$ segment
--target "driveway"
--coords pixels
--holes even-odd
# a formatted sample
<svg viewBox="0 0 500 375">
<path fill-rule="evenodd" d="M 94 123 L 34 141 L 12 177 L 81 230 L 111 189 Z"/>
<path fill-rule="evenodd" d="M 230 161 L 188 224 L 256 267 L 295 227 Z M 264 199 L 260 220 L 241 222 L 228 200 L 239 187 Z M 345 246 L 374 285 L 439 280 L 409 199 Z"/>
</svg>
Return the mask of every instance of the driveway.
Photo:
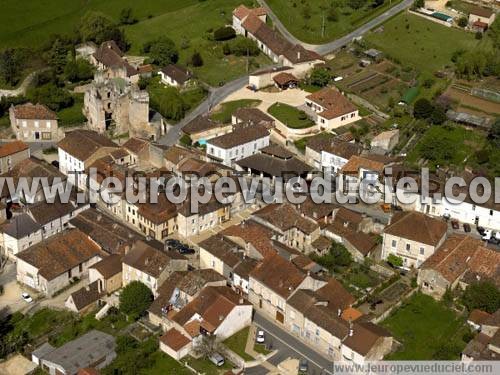
<svg viewBox="0 0 500 375">
<path fill-rule="evenodd" d="M 308 360 L 309 368 L 308 374 L 314 375 L 327 374 L 333 374 L 331 369 L 333 365 L 333 361 L 329 360 L 313 350 L 307 345 L 278 326 L 273 322 L 269 321 L 265 316 L 258 312 L 255 312 L 254 320 L 254 324 L 264 330 L 266 334 L 266 340 L 272 343 L 272 350 L 276 349 L 279 351 L 267 361 L 276 366 L 288 358 L 304 359 Z"/>
</svg>

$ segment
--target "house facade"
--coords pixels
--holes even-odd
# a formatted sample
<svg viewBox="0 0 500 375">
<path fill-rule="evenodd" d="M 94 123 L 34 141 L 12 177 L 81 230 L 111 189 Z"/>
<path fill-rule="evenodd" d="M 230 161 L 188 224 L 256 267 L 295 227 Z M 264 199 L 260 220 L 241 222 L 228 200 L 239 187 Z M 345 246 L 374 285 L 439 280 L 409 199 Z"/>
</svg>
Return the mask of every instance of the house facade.
<svg viewBox="0 0 500 375">
<path fill-rule="evenodd" d="M 307 96 L 305 103 L 311 110 L 315 112 L 317 117 L 316 122 L 322 129 L 330 130 L 358 121 L 360 118 L 358 109 L 346 98 L 339 92 L 335 89 L 327 87 Z"/>
<path fill-rule="evenodd" d="M 0 175 L 9 171 L 21 161 L 28 159 L 30 156 L 30 150 L 28 145 L 22 141 L 12 141 L 4 144 L 0 146 Z"/>
<path fill-rule="evenodd" d="M 44 105 L 28 103 L 10 107 L 9 112 L 11 127 L 18 140 L 29 142 L 53 142 L 59 140 L 58 123 L 57 114 Z"/>
</svg>

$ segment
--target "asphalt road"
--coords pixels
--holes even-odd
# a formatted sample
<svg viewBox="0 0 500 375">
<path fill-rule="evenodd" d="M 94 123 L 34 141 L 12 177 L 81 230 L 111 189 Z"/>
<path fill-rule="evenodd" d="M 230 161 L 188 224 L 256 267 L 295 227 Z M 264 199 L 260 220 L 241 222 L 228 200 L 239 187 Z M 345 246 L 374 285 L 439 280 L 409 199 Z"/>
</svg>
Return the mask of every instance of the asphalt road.
<svg viewBox="0 0 500 375">
<path fill-rule="evenodd" d="M 290 357 L 298 359 L 307 359 L 309 366 L 308 374 L 314 375 L 327 374 L 333 374 L 332 371 L 333 362 L 324 357 L 293 336 L 265 318 L 261 313 L 255 311 L 254 323 L 265 331 L 267 341 L 272 340 L 273 345 L 273 349 L 278 349 L 278 352 L 269 359 L 270 363 L 276 366 L 284 360 Z"/>
<path fill-rule="evenodd" d="M 225 98 L 234 92 L 244 87 L 248 84 L 248 76 L 246 75 L 228 83 L 221 87 L 210 89 L 209 96 L 201 104 L 188 114 L 178 123 L 171 128 L 166 135 L 165 135 L 158 140 L 159 143 L 165 145 L 174 145 L 181 136 L 181 129 L 192 120 L 198 116 L 208 112 Z"/>
<path fill-rule="evenodd" d="M 319 45 L 315 45 L 302 42 L 290 33 L 278 18 L 272 11 L 265 1 L 266 0 L 258 0 L 259 4 L 266 9 L 273 23 L 280 32 L 288 41 L 294 44 L 300 44 L 305 48 L 315 51 L 321 55 L 325 55 L 334 51 L 344 46 L 353 41 L 353 39 L 363 35 L 376 26 L 384 22 L 401 11 L 409 7 L 413 4 L 414 0 L 405 0 L 386 11 L 358 28 L 352 32 L 340 38 L 328 43 Z"/>
</svg>

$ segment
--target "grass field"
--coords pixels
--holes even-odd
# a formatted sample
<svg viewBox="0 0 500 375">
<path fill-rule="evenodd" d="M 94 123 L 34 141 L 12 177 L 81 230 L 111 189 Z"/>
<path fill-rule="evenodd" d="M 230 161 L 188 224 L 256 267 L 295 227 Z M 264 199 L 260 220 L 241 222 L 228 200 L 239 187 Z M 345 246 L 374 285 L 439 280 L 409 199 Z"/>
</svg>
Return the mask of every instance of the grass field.
<svg viewBox="0 0 500 375">
<path fill-rule="evenodd" d="M 441 303 L 436 301 L 431 297 L 417 293 L 381 323 L 393 334 L 395 338 L 403 344 L 402 348 L 389 356 L 389 360 L 413 360 L 446 359 L 437 351 L 445 347 L 453 348 L 448 353 L 455 359 L 459 359 L 460 351 L 464 348 L 466 343 L 462 339 L 462 335 L 467 331 L 464 321 Z"/>
<path fill-rule="evenodd" d="M 70 127 L 80 125 L 86 121 L 86 117 L 84 116 L 82 111 L 83 107 L 83 94 L 74 94 L 74 104 L 70 107 L 61 110 L 57 114 L 59 121 L 59 126 L 64 127 Z"/>
<path fill-rule="evenodd" d="M 240 356 L 243 360 L 248 361 L 254 360 L 254 358 L 245 352 L 246 343 L 248 338 L 249 332 L 249 327 L 248 327 L 241 330 L 224 341 L 223 344 L 228 348 Z"/>
<path fill-rule="evenodd" d="M 269 113 L 285 125 L 290 128 L 295 129 L 301 129 L 310 127 L 314 125 L 314 122 L 302 111 L 296 108 L 289 105 L 282 103 L 278 102 L 269 107 L 268 112 Z"/>
<path fill-rule="evenodd" d="M 260 100 L 250 99 L 242 99 L 233 101 L 225 102 L 221 104 L 217 111 L 213 112 L 211 116 L 212 120 L 217 121 L 223 123 L 231 123 L 232 115 L 237 109 L 242 108 L 254 107 L 260 104 L 261 102 Z"/>
<path fill-rule="evenodd" d="M 428 154 L 434 157 L 428 162 L 428 166 L 433 169 L 438 165 L 442 166 L 451 165 L 449 166 L 463 167 L 475 152 L 483 148 L 485 144 L 484 136 L 479 132 L 465 129 L 464 127 L 457 125 L 449 126 L 431 126 L 424 134 L 412 151 L 408 154 L 407 161 L 410 165 L 416 165 L 420 159 L 425 159 Z"/>
<path fill-rule="evenodd" d="M 225 56 L 222 52 L 222 43 L 217 43 L 207 39 L 208 32 L 231 22 L 233 9 L 243 2 L 248 4 L 248 1 L 234 0 L 209 0 L 205 1 L 193 0 L 180 1 L 174 0 L 148 0 L 137 2 L 130 0 L 76 0 L 69 2 L 61 0 L 28 0 L 21 2 L 6 0 L 2 2 L 2 11 L 0 15 L 0 49 L 7 46 L 18 46 L 36 47 L 42 45 L 50 35 L 70 33 L 77 27 L 80 19 L 87 11 L 100 11 L 117 21 L 122 8 L 132 8 L 134 17 L 139 20 L 136 24 L 124 27 L 127 38 L 131 43 L 129 54 L 140 54 L 142 47 L 145 42 L 160 36 L 170 37 L 176 43 L 180 53 L 180 63 L 186 65 L 195 50 L 200 52 L 204 61 L 204 66 L 193 69 L 197 76 L 211 85 L 216 85 L 233 79 L 245 73 L 247 68 L 247 57 Z M 248 66 L 250 70 L 269 64 L 270 60 L 261 54 L 249 59 Z"/>
<path fill-rule="evenodd" d="M 267 3 L 276 15 L 289 31 L 296 37 L 302 41 L 307 43 L 318 44 L 329 42 L 351 31 L 400 2 L 402 0 L 393 0 L 391 5 L 388 1 L 383 5 L 375 9 L 371 7 L 371 2 L 367 1 L 365 6 L 357 10 L 353 10 L 347 6 L 339 6 L 335 5 L 337 20 L 332 20 L 329 16 L 332 2 L 327 0 L 267 0 Z M 324 31 L 323 28 L 323 18 L 324 20 Z"/>
<path fill-rule="evenodd" d="M 366 40 L 376 48 L 380 49 L 397 62 L 405 66 L 410 66 L 416 68 L 421 72 L 433 72 L 443 68 L 447 65 L 452 65 L 451 59 L 453 52 L 462 49 L 471 49 L 478 46 L 479 42 L 474 38 L 474 34 L 441 25 L 412 14 L 401 13 L 388 21 L 383 25 L 384 29 L 382 32 L 373 32 L 365 36 Z"/>
</svg>

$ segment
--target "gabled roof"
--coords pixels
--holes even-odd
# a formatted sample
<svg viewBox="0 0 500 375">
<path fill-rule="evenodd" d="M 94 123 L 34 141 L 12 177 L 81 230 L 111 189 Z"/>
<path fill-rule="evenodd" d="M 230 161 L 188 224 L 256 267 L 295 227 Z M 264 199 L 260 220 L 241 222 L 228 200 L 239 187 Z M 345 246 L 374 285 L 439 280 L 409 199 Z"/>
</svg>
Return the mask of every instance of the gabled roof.
<svg viewBox="0 0 500 375">
<path fill-rule="evenodd" d="M 99 293 L 99 279 L 88 285 L 81 288 L 74 292 L 70 295 L 78 312 L 82 310 L 93 303 L 97 302 L 100 297 L 103 293 Z"/>
<path fill-rule="evenodd" d="M 122 272 L 122 256 L 118 254 L 111 254 L 95 264 L 91 268 L 96 270 L 105 278 L 103 279 L 108 279 Z"/>
<path fill-rule="evenodd" d="M 246 244 L 250 244 L 264 257 L 276 253 L 273 246 L 272 241 L 273 231 L 265 226 L 253 220 L 246 220 L 237 225 L 234 225 L 220 232 L 225 236 L 239 238 L 243 240 Z"/>
<path fill-rule="evenodd" d="M 208 144 L 219 147 L 225 149 L 229 149 L 238 146 L 263 138 L 268 137 L 270 133 L 266 127 L 262 125 L 258 124 L 247 124 L 245 125 L 239 124 L 234 126 L 232 132 L 211 139 L 207 141 L 207 145 Z"/>
<path fill-rule="evenodd" d="M 493 9 L 476 6 L 470 5 L 468 6 L 469 14 L 483 17 L 488 18 L 490 17 L 495 13 Z"/>
<path fill-rule="evenodd" d="M 230 126 L 229 124 L 224 124 L 214 121 L 207 115 L 200 115 L 184 126 L 182 129 L 183 132 L 189 135 L 200 133 L 214 129 L 223 127 Z"/>
<path fill-rule="evenodd" d="M 147 140 L 135 137 L 132 137 L 124 143 L 122 147 L 126 149 L 135 154 L 137 154 L 149 146 L 149 142 Z"/>
<path fill-rule="evenodd" d="M 376 345 L 380 338 L 389 337 L 392 335 L 389 332 L 381 327 L 370 322 L 362 322 L 360 323 L 354 323 L 353 328 L 353 335 L 348 337 L 344 340 L 343 344 L 351 349 L 357 353 L 363 356 L 367 355 L 374 346 Z"/>
<path fill-rule="evenodd" d="M 18 258 L 37 268 L 40 275 L 49 281 L 77 266 L 97 256 L 101 256 L 100 247 L 86 235 L 77 229 L 71 229 L 71 230 L 60 233 L 17 254 Z"/>
<path fill-rule="evenodd" d="M 118 148 L 119 146 L 105 136 L 93 131 L 80 129 L 65 133 L 65 137 L 58 143 L 58 147 L 75 157 L 79 160 L 84 161 L 91 157 L 96 151 L 103 147 Z"/>
<path fill-rule="evenodd" d="M 0 146 L 0 158 L 1 158 L 21 152 L 29 149 L 29 146 L 25 142 L 18 140 L 10 142 L 8 142 L 1 145 Z"/>
<path fill-rule="evenodd" d="M 299 212 L 291 204 L 286 203 L 282 204 L 271 204 L 253 213 L 253 216 L 261 219 L 283 231 L 287 231 L 292 228 L 296 228 L 307 234 L 314 232 L 319 226 L 314 220 L 301 216 Z"/>
<path fill-rule="evenodd" d="M 170 77 L 175 81 L 182 85 L 186 82 L 191 78 L 191 74 L 188 70 L 183 67 L 174 64 L 170 64 L 160 70 L 164 73 L 164 74 Z"/>
<path fill-rule="evenodd" d="M 171 328 L 171 329 L 167 331 L 164 335 L 160 337 L 160 341 L 175 351 L 178 351 L 183 348 L 191 342 L 191 340 L 182 334 L 175 328 Z"/>
<path fill-rule="evenodd" d="M 240 261 L 243 257 L 243 250 L 237 244 L 226 238 L 222 235 L 216 234 L 199 243 L 199 247 L 207 251 L 222 261 L 230 267 L 235 267 Z"/>
<path fill-rule="evenodd" d="M 380 173 L 383 173 L 385 165 L 383 161 L 373 160 L 372 159 L 370 154 L 370 158 L 363 156 L 353 155 L 348 161 L 341 169 L 341 173 L 346 174 L 358 174 L 360 169 L 363 169 Z"/>
<path fill-rule="evenodd" d="M 140 240 L 135 243 L 127 254 L 123 258 L 123 263 L 155 278 L 158 278 L 167 267 L 172 259 L 187 260 L 184 256 L 175 252 L 164 252 L 157 249 Z"/>
<path fill-rule="evenodd" d="M 249 8 L 242 4 L 238 6 L 238 7 L 234 9 L 233 14 L 236 17 L 241 20 L 251 14 L 257 16 L 262 16 L 267 14 L 267 12 L 265 8 L 261 7 L 253 8 Z"/>
<path fill-rule="evenodd" d="M 392 217 L 390 225 L 384 229 L 384 233 L 433 246 L 436 246 L 447 232 L 447 225 L 445 221 L 433 218 L 422 213 L 411 211 L 406 212 L 398 212 Z"/>
<path fill-rule="evenodd" d="M 113 40 L 109 40 L 102 43 L 97 50 L 93 55 L 96 60 L 101 63 L 108 68 L 123 68 L 126 70 L 127 76 L 132 76 L 138 74 L 138 71 L 126 61 L 123 57 L 123 53 L 118 46 Z"/>
<path fill-rule="evenodd" d="M 71 201 L 64 204 L 60 202 L 57 198 L 53 203 L 48 203 L 44 201 L 39 202 L 29 206 L 28 208 L 29 212 L 36 222 L 41 225 L 44 225 L 68 215 L 72 212 L 77 208 L 75 204 Z"/>
<path fill-rule="evenodd" d="M 252 107 L 239 107 L 233 114 L 236 118 L 243 122 L 248 123 L 273 123 L 274 119 L 259 109 Z"/>
<path fill-rule="evenodd" d="M 352 113 L 358 109 L 345 97 L 338 91 L 330 87 L 326 87 L 318 91 L 307 96 L 306 99 L 307 99 L 326 109 L 324 111 L 319 113 L 318 115 L 324 118 L 329 119 L 333 119 L 341 116 L 347 114 Z"/>
<path fill-rule="evenodd" d="M 282 297 L 286 299 L 291 295 L 304 280 L 306 278 L 306 274 L 301 271 L 294 265 L 277 254 L 274 254 L 267 257 L 250 273 L 250 277 L 256 280 Z"/>
<path fill-rule="evenodd" d="M 16 239 L 21 239 L 41 229 L 41 225 L 33 220 L 27 213 L 23 213 L 20 215 L 14 216 L 8 221 L 0 225 L 0 231 Z"/>
<path fill-rule="evenodd" d="M 26 103 L 13 107 L 14 114 L 16 119 L 35 120 L 56 120 L 57 116 L 55 112 L 51 110 L 43 104 L 38 104 Z"/>
</svg>

